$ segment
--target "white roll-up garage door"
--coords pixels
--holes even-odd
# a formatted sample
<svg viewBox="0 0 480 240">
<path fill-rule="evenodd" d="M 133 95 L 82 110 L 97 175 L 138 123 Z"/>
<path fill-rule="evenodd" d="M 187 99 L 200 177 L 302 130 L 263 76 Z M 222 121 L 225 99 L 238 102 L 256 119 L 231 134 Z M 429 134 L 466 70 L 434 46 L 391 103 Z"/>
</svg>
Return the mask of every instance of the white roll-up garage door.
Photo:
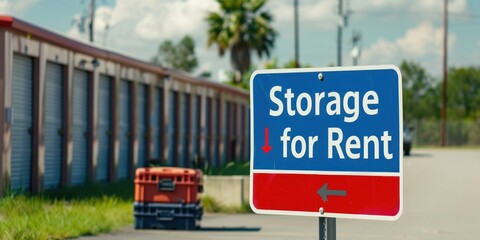
<svg viewBox="0 0 480 240">
<path fill-rule="evenodd" d="M 98 109 L 98 155 L 97 160 L 96 173 L 97 181 L 106 181 L 108 177 L 109 161 L 110 157 L 111 137 L 111 81 L 110 77 L 104 75 L 100 75 L 99 82 Z"/>
<path fill-rule="evenodd" d="M 131 82 L 124 80 L 121 81 L 120 98 L 120 109 L 119 134 L 120 146 L 119 153 L 118 176 L 119 179 L 128 178 L 128 171 L 129 161 L 131 149 L 130 145 L 131 133 L 131 104 L 130 106 L 131 98 L 131 94 L 130 90 Z"/>
<path fill-rule="evenodd" d="M 58 64 L 48 62 L 46 70 L 45 101 L 45 116 L 44 139 L 45 150 L 44 169 L 44 188 L 50 188 L 59 187 L 61 180 L 62 158 L 63 112 L 63 67 Z"/>
<path fill-rule="evenodd" d="M 219 142 L 221 131 L 220 127 L 221 125 L 220 104 L 220 100 L 215 98 L 214 103 L 214 125 L 212 135 L 213 133 L 213 143 L 214 147 L 213 158 L 213 166 L 216 167 L 220 167 L 218 166 L 217 166 L 220 160 L 219 151 Z"/>
<path fill-rule="evenodd" d="M 74 88 L 73 101 L 73 155 L 71 168 L 72 170 L 71 183 L 74 185 L 78 185 L 86 182 L 87 174 L 88 148 L 88 129 L 89 113 L 88 109 L 89 99 L 89 75 L 86 71 L 75 69 L 73 83 Z"/>
<path fill-rule="evenodd" d="M 15 54 L 13 58 L 12 89 L 12 108 L 13 118 L 11 132 L 11 189 L 30 189 L 32 152 L 32 138 L 33 116 L 33 70 L 34 66 L 32 57 Z"/>
<path fill-rule="evenodd" d="M 189 126 L 188 126 L 190 115 L 190 94 L 186 93 L 184 93 L 182 99 L 182 104 L 181 123 L 180 134 L 182 138 L 181 161 L 180 166 L 184 167 L 188 167 L 189 156 L 188 152 L 189 148 L 189 135 L 188 137 L 189 131 Z"/>
<path fill-rule="evenodd" d="M 163 96 L 162 92 L 163 93 L 161 88 L 156 88 L 155 91 L 155 95 L 153 104 L 154 104 L 152 119 L 152 130 L 153 150 L 153 154 L 152 158 L 155 159 L 160 159 L 161 155 L 162 143 L 162 131 L 161 131 L 163 127 L 161 122 L 162 112 Z"/>
<path fill-rule="evenodd" d="M 193 153 L 193 157 L 197 156 L 198 157 L 203 157 L 202 154 L 203 154 L 200 148 L 201 128 L 201 111 L 202 99 L 200 95 L 196 95 L 195 98 L 195 107 L 194 116 L 192 120 L 194 121 L 194 134 L 193 136 L 194 140 Z"/>
<path fill-rule="evenodd" d="M 169 154 L 168 155 L 168 159 L 167 164 L 171 166 L 174 166 L 177 162 L 177 157 L 178 137 L 177 133 L 178 123 L 178 94 L 175 90 L 170 92 L 169 101 L 169 120 L 168 133 L 169 133 L 168 150 Z"/>
<path fill-rule="evenodd" d="M 205 160 L 208 165 L 211 166 L 212 162 L 211 145 L 211 141 L 212 133 L 211 135 L 212 129 L 212 125 L 213 125 L 211 116 L 212 106 L 212 99 L 209 97 L 206 98 L 205 113 L 205 126 L 204 130 L 205 142 L 204 148 L 205 146 L 204 152 L 205 156 Z"/>
<path fill-rule="evenodd" d="M 147 117 L 146 119 L 147 109 L 147 86 L 144 84 L 139 84 L 137 92 L 137 103 L 138 105 L 137 110 L 138 122 L 137 126 L 138 150 L 138 160 L 137 167 L 144 167 L 146 164 L 147 153 L 146 142 L 147 127 L 146 123 Z"/>
<path fill-rule="evenodd" d="M 229 102 L 225 102 L 223 105 L 223 110 L 222 108 L 223 113 L 223 117 L 222 117 L 224 121 L 222 124 L 221 135 L 221 137 L 223 145 L 223 153 L 221 157 L 221 165 L 227 162 L 228 146 L 228 134 L 229 118 L 230 104 Z"/>
</svg>

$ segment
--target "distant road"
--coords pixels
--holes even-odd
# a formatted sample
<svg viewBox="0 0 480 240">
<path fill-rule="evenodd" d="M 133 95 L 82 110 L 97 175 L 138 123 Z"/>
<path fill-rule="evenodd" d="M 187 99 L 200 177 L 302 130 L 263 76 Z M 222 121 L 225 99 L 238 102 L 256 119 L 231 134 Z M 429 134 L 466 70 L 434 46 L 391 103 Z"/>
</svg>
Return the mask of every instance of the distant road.
<svg viewBox="0 0 480 240">
<path fill-rule="evenodd" d="M 337 219 L 337 239 L 366 240 L 379 239 L 440 240 L 449 239 L 476 240 L 480 239 L 480 150 L 467 150 L 417 149 L 413 148 L 411 157 L 404 157 L 404 211 L 402 217 L 395 222 Z M 130 227 L 112 234 L 95 237 L 80 238 L 86 240 L 121 240 L 132 239 L 151 240 L 204 239 L 220 240 L 227 239 L 283 240 L 290 239 L 318 239 L 318 219 L 309 217 L 293 217 L 247 214 L 236 215 L 218 214 L 206 214 L 202 222 L 203 229 L 199 231 L 171 231 L 155 230 L 137 231 Z"/>
</svg>

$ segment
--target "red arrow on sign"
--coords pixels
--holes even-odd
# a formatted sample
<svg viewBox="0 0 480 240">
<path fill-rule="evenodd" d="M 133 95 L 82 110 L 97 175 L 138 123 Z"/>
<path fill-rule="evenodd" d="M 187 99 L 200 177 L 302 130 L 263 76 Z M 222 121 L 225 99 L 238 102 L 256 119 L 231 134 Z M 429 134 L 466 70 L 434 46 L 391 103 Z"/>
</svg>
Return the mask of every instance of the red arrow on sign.
<svg viewBox="0 0 480 240">
<path fill-rule="evenodd" d="M 265 128 L 265 144 L 266 145 L 262 146 L 262 149 L 267 155 L 268 153 L 272 148 L 272 147 L 268 145 L 268 128 Z"/>
</svg>

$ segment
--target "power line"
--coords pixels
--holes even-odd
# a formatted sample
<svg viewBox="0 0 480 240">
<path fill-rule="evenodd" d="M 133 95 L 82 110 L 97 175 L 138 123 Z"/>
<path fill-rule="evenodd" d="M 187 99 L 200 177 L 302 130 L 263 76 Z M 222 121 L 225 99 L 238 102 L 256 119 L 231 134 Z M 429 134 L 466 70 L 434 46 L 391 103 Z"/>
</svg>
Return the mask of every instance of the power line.
<svg viewBox="0 0 480 240">
<path fill-rule="evenodd" d="M 407 15 L 420 16 L 442 16 L 442 13 L 429 12 L 409 11 L 350 11 L 351 14 L 360 15 L 366 15 L 373 16 L 371 15 L 384 16 L 386 15 L 391 16 L 403 16 Z M 449 18 L 457 18 L 473 20 L 474 19 L 480 19 L 480 14 L 475 14 L 463 12 L 450 12 L 449 14 Z"/>
</svg>

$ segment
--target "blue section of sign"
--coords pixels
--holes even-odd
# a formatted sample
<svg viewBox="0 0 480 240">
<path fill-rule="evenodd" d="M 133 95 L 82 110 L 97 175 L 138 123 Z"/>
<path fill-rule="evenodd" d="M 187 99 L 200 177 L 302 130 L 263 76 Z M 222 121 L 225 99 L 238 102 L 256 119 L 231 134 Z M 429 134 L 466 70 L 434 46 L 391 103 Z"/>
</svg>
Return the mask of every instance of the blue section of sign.
<svg viewBox="0 0 480 240">
<path fill-rule="evenodd" d="M 262 72 L 255 74 L 251 82 L 253 104 L 253 170 L 295 170 L 318 171 L 385 172 L 399 173 L 400 169 L 401 148 L 400 143 L 401 126 L 399 86 L 400 77 L 394 69 L 388 69 L 323 71 L 323 82 L 318 79 L 319 71 L 309 72 Z M 265 128 L 268 128 L 268 145 L 273 148 L 267 154 L 261 149 L 265 144 Z M 373 92 L 378 96 L 378 104 L 375 103 Z M 340 96 L 339 101 L 335 103 L 335 94 Z M 291 108 L 287 107 L 288 101 L 290 97 Z M 294 96 L 287 94 L 288 88 Z M 343 135 L 342 141 L 339 140 L 339 134 Z M 284 142 L 280 139 L 285 135 L 289 138 L 284 137 Z M 358 93 L 358 102 L 354 99 Z M 310 104 L 311 112 L 307 111 Z M 369 92 L 370 96 L 363 98 Z M 329 148 L 332 154 L 329 158 Z M 349 96 L 345 103 L 345 96 Z M 273 92 L 274 99 L 270 96 Z M 283 111 L 278 110 L 283 106 Z M 290 128 L 289 133 L 285 128 Z M 325 96 L 321 97 L 322 92 Z"/>
</svg>

